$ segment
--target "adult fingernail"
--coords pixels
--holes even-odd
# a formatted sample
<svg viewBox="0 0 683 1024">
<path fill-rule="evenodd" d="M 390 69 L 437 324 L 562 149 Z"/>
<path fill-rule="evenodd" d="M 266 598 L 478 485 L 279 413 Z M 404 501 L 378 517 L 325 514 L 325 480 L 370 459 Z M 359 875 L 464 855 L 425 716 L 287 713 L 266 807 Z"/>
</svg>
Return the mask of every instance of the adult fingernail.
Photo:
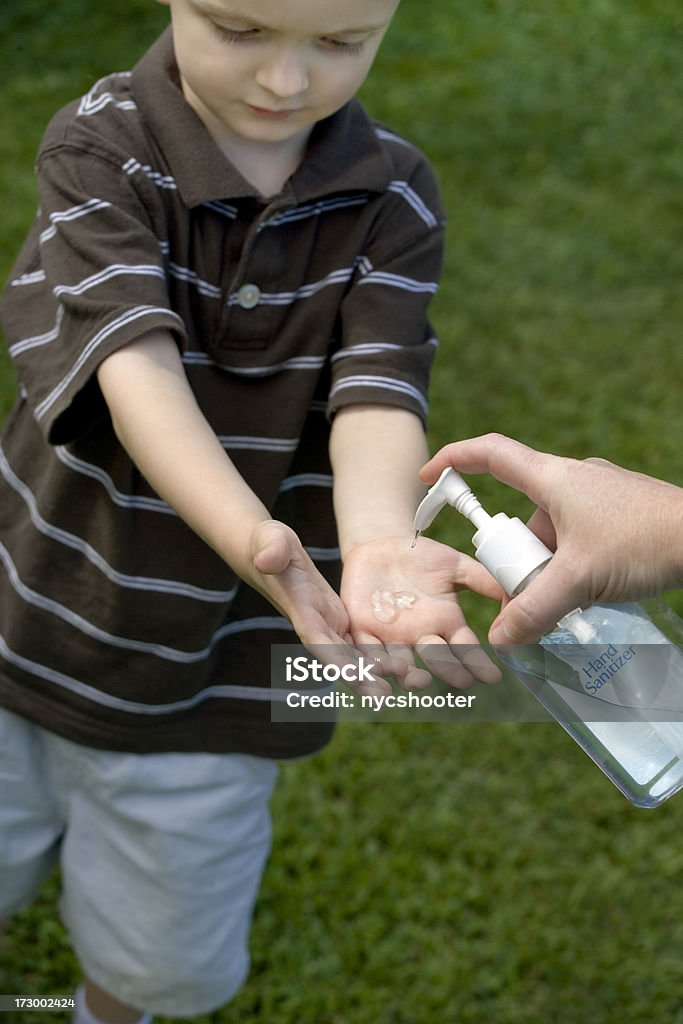
<svg viewBox="0 0 683 1024">
<path fill-rule="evenodd" d="M 492 627 L 489 633 L 489 640 L 492 645 L 503 645 L 508 644 L 512 641 L 503 623 L 495 623 Z"/>
</svg>

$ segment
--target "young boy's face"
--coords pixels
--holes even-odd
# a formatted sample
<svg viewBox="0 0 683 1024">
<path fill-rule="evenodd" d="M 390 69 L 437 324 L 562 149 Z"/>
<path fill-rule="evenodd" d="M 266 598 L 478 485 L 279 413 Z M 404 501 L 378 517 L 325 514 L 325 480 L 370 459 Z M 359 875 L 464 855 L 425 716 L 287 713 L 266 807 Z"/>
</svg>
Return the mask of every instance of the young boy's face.
<svg viewBox="0 0 683 1024">
<path fill-rule="evenodd" d="M 227 146 L 253 143 L 304 144 L 314 124 L 335 112 L 355 94 L 365 78 L 400 0 L 170 0 L 176 53 L 184 94 L 218 143 Z"/>
</svg>

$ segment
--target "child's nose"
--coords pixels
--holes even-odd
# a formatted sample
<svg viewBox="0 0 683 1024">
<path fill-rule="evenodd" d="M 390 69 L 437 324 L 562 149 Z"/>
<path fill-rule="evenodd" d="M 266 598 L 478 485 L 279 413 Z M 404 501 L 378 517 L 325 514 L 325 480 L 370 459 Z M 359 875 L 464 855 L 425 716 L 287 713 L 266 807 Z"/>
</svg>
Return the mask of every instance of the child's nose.
<svg viewBox="0 0 683 1024">
<path fill-rule="evenodd" d="M 279 98 L 286 99 L 297 95 L 305 91 L 308 87 L 308 75 L 303 60 L 299 55 L 289 52 L 276 54 L 269 62 L 262 65 L 256 75 L 256 81 L 260 86 Z"/>
</svg>

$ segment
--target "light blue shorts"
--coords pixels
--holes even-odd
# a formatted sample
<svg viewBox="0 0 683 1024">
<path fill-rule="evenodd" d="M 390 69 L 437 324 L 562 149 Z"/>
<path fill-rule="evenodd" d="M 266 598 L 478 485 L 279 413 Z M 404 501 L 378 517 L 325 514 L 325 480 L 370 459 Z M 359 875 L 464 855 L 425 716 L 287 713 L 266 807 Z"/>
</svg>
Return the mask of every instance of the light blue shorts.
<svg viewBox="0 0 683 1024">
<path fill-rule="evenodd" d="M 269 800 L 278 769 L 273 761 L 245 755 L 179 754 L 138 755 L 95 750 L 71 743 L 0 708 L 0 919 L 30 903 L 54 863 L 60 862 L 62 883 L 61 912 L 83 970 L 93 981 L 121 1001 L 159 1015 L 189 1017 L 212 1011 L 231 999 L 249 970 L 248 938 L 253 906 L 270 846 Z"/>
</svg>

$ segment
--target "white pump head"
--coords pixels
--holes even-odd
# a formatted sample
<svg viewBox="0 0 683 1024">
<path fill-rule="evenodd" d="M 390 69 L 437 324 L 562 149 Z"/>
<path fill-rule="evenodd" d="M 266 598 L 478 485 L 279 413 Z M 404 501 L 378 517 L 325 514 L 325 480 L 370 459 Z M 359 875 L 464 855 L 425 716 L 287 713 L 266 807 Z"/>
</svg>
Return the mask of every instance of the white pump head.
<svg viewBox="0 0 683 1024">
<path fill-rule="evenodd" d="M 448 504 L 454 507 L 472 521 L 474 525 L 478 527 L 484 524 L 490 517 L 485 513 L 477 499 L 460 475 L 449 467 L 444 470 L 439 479 L 430 489 L 418 508 L 415 517 L 413 526 L 416 531 L 421 532 L 429 527 L 443 507 Z"/>
<path fill-rule="evenodd" d="M 447 468 L 419 506 L 414 521 L 414 529 L 419 532 L 427 528 L 445 505 L 450 504 L 469 519 L 478 528 L 473 538 L 477 558 L 498 581 L 509 595 L 513 595 L 520 589 L 530 575 L 547 563 L 552 556 L 552 552 L 517 518 L 510 519 L 505 513 L 499 513 L 492 517 L 483 509 L 478 500 L 461 477 L 451 469 Z"/>
</svg>

